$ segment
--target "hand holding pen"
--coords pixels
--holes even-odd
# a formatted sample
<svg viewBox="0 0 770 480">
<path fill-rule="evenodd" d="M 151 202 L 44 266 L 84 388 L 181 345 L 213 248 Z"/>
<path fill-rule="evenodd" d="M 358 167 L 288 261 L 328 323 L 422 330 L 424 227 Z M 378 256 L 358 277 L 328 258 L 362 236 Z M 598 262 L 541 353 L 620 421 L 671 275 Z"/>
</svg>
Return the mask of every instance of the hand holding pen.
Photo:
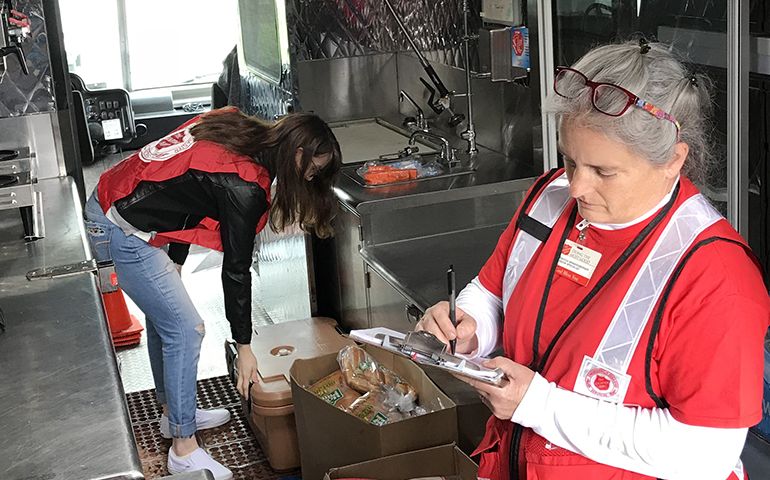
<svg viewBox="0 0 770 480">
<path fill-rule="evenodd" d="M 447 275 L 447 284 L 448 300 L 441 301 L 427 309 L 419 322 L 415 326 L 416 331 L 422 330 L 430 332 L 441 341 L 449 346 L 449 351 L 462 354 L 470 354 L 478 348 L 478 343 L 476 335 L 476 320 L 456 305 L 457 295 L 454 267 L 450 265 Z"/>
</svg>

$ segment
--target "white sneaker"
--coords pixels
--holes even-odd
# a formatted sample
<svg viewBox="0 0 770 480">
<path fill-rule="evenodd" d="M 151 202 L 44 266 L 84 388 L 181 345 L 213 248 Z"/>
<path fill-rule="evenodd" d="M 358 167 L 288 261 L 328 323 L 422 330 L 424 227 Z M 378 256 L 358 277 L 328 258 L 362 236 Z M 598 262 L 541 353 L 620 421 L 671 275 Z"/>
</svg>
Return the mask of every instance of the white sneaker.
<svg viewBox="0 0 770 480">
<path fill-rule="evenodd" d="M 211 472 L 216 480 L 231 480 L 233 476 L 232 472 L 214 459 L 205 451 L 201 448 L 198 448 L 191 453 L 181 457 L 174 454 L 173 447 L 169 449 L 167 466 L 169 474 L 175 474 L 195 471 L 207 469 Z"/>
<path fill-rule="evenodd" d="M 216 409 L 208 410 L 196 409 L 196 414 L 195 414 L 197 430 L 209 429 L 223 425 L 230 421 L 231 417 L 230 412 L 226 409 Z M 160 421 L 160 431 L 162 436 L 167 439 L 173 438 L 170 432 L 169 419 L 165 414 L 162 414 Z"/>
</svg>

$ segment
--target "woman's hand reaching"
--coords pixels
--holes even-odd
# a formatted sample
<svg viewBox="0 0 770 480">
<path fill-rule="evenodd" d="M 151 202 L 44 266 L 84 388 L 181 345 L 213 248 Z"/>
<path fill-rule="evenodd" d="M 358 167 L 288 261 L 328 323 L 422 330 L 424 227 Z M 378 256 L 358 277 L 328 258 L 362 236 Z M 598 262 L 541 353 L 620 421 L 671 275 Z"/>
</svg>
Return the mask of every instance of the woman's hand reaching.
<svg viewBox="0 0 770 480">
<path fill-rule="evenodd" d="M 237 350 L 238 354 L 237 359 L 237 368 L 238 372 L 237 387 L 239 394 L 244 398 L 248 399 L 248 392 L 250 387 L 250 383 L 258 381 L 257 374 L 257 361 L 251 349 L 250 345 L 237 344 Z"/>
</svg>

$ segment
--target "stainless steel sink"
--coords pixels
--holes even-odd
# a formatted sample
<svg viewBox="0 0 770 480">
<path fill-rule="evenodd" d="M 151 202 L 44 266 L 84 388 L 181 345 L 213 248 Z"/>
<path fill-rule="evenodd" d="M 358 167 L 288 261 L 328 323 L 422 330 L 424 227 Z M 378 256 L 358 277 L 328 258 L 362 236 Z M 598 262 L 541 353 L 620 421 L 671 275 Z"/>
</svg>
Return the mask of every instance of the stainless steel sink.
<svg viewBox="0 0 770 480">
<path fill-rule="evenodd" d="M 463 164 L 459 164 L 450 168 L 442 164 L 440 165 L 441 173 L 437 175 L 423 177 L 405 181 L 371 185 L 366 183 L 362 176 L 357 171 L 364 165 L 360 164 L 342 166 L 342 173 L 354 181 L 359 185 L 366 188 L 380 188 L 398 185 L 411 184 L 415 182 L 422 182 L 456 176 L 471 174 L 475 171 Z M 431 154 L 416 155 L 412 158 L 417 157 L 425 164 L 438 161 L 439 153 L 429 153 Z M 396 158 L 394 159 L 379 161 L 378 163 L 382 165 L 388 165 L 403 161 L 403 159 Z"/>
</svg>

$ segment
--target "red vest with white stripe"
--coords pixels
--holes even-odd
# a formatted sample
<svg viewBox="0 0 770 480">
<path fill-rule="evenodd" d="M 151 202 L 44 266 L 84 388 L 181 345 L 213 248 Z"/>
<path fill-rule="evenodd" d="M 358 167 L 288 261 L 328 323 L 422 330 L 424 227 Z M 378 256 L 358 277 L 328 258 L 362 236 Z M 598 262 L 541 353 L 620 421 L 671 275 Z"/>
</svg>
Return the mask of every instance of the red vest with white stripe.
<svg viewBox="0 0 770 480">
<path fill-rule="evenodd" d="M 160 140 L 150 143 L 100 176 L 98 191 L 98 200 L 104 212 L 109 214 L 114 202 L 131 194 L 138 184 L 143 181 L 162 182 L 179 176 L 191 169 L 212 173 L 234 173 L 246 181 L 256 183 L 265 191 L 265 196 L 269 204 L 271 180 L 268 170 L 263 166 L 258 164 L 250 157 L 232 152 L 221 145 L 210 141 L 195 141 L 189 129 L 200 120 L 198 116 L 185 123 L 176 130 Z M 221 251 L 222 247 L 218 221 L 207 217 L 193 228 L 166 232 L 156 232 L 149 241 L 151 245 L 160 246 L 173 242 L 194 244 Z M 257 232 L 262 231 L 269 217 L 269 207 L 259 220 Z"/>
<path fill-rule="evenodd" d="M 576 392 L 606 401 L 650 408 L 658 406 L 645 387 L 645 348 L 650 340 L 652 319 L 661 300 L 662 293 L 676 267 L 698 238 L 718 236 L 743 242 L 732 228 L 687 179 L 682 178 L 672 207 L 637 250 L 589 303 L 557 343 L 546 363 L 539 373 L 549 381 Z M 517 231 L 510 249 L 503 277 L 502 297 L 504 314 L 503 343 L 506 357 L 524 365 L 531 365 L 533 360 L 533 321 L 523 322 L 516 315 L 523 310 L 536 311 L 563 232 L 575 203 L 570 197 L 566 174 L 562 173 L 546 184 L 526 214 L 553 230 L 544 243 L 522 229 Z M 651 477 L 607 466 L 553 445 L 529 429 L 523 429 L 518 456 L 518 478 L 531 480 L 570 479 L 647 479 Z M 500 420 L 492 416 L 488 422 L 486 434 L 475 454 L 481 454 L 479 478 L 510 479 L 509 455 L 514 426 L 513 422 Z M 730 479 L 745 478 L 740 461 Z M 660 392 L 654 373 L 651 377 L 653 391 Z"/>
</svg>

